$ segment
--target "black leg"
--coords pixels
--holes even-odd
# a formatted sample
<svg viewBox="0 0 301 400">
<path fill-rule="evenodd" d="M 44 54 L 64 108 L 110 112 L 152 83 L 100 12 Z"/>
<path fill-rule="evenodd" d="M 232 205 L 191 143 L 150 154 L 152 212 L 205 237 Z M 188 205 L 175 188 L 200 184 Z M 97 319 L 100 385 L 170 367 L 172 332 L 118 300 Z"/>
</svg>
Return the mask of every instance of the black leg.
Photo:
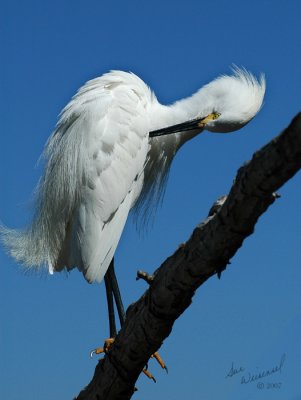
<svg viewBox="0 0 301 400">
<path fill-rule="evenodd" d="M 119 318 L 121 327 L 124 324 L 125 320 L 125 313 L 123 303 L 122 301 L 120 292 L 117 279 L 115 274 L 114 265 L 114 257 L 111 262 L 107 273 L 109 277 L 114 297 L 117 308 Z"/>
<path fill-rule="evenodd" d="M 114 305 L 114 299 L 117 309 L 118 313 L 121 327 L 125 321 L 125 313 L 118 284 L 114 268 L 114 258 L 113 258 L 106 273 L 104 278 L 105 282 L 107 299 L 109 317 L 110 335 L 110 339 L 106 340 L 103 348 L 96 349 L 91 352 L 91 358 L 93 354 L 108 353 L 110 347 L 114 341 L 117 334 L 115 318 Z M 167 369 L 165 364 L 157 352 L 152 355 L 158 362 L 162 368 Z M 146 366 L 143 370 L 144 374 L 155 382 L 156 381 L 152 374 L 148 371 Z M 142 278 L 146 280 L 151 284 L 153 279 L 154 278 L 145 273 L 142 273 Z"/>
<path fill-rule="evenodd" d="M 114 269 L 114 258 L 113 258 L 106 273 L 104 277 L 105 282 L 107 302 L 109 318 L 110 339 L 105 340 L 104 347 L 98 348 L 91 352 L 91 358 L 95 354 L 108 353 L 110 347 L 114 341 L 117 334 L 114 305 L 114 299 L 116 304 L 120 322 L 121 327 L 125 320 L 125 314 L 118 285 Z"/>
<path fill-rule="evenodd" d="M 108 307 L 109 321 L 110 336 L 111 338 L 115 338 L 117 333 L 115 320 L 115 316 L 113 300 L 113 293 L 112 284 L 111 282 L 109 270 L 108 270 L 104 277 L 106 289 L 107 303 Z"/>
</svg>

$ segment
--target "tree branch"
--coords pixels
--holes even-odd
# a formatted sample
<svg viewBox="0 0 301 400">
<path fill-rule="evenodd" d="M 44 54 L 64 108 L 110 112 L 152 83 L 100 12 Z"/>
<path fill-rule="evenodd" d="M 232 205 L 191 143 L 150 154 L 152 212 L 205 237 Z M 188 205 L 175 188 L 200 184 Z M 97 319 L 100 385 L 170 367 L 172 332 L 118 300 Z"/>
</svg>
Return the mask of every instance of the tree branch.
<svg viewBox="0 0 301 400">
<path fill-rule="evenodd" d="M 229 194 L 213 207 L 207 219 L 195 228 L 189 240 L 184 244 L 157 269 L 149 288 L 139 300 L 128 308 L 125 323 L 118 335 L 109 353 L 97 364 L 93 379 L 79 395 L 76 400 L 125 400 L 132 396 L 136 380 L 150 357 L 161 345 L 164 339 L 169 336 L 175 321 L 191 303 L 195 290 L 214 274 L 220 274 L 227 266 L 233 256 L 242 244 L 245 238 L 252 234 L 257 220 L 277 198 L 275 192 L 301 168 L 301 112 L 294 119 L 288 128 L 252 156 L 252 160 L 241 167 Z"/>
</svg>

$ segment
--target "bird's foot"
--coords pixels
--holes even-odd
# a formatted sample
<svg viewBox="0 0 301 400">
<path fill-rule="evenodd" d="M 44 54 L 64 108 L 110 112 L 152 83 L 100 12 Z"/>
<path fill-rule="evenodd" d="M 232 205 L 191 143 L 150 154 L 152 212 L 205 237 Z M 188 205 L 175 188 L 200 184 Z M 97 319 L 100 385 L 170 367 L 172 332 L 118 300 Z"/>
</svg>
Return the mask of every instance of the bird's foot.
<svg viewBox="0 0 301 400">
<path fill-rule="evenodd" d="M 91 350 L 90 357 L 92 358 L 94 354 L 96 355 L 104 353 L 107 354 L 109 351 L 111 347 L 115 340 L 114 338 L 109 338 L 105 340 L 104 345 L 105 346 L 97 348 L 92 351 Z"/>
<path fill-rule="evenodd" d="M 162 369 L 166 369 L 165 370 L 168 374 L 168 369 L 165 363 L 161 357 L 160 356 L 158 352 L 156 352 L 150 357 L 156 359 L 157 363 L 158 362 Z M 152 379 L 156 384 L 156 380 L 155 378 L 148 370 L 148 366 L 145 367 L 142 372 L 150 379 Z"/>
<path fill-rule="evenodd" d="M 92 358 L 94 354 L 96 355 L 104 353 L 104 354 L 108 354 L 109 351 L 115 340 L 114 338 L 109 338 L 105 340 L 104 345 L 105 346 L 97 348 L 92 351 L 91 350 L 90 357 Z M 156 359 L 157 363 L 158 362 L 162 369 L 165 369 L 167 373 L 168 371 L 167 367 L 166 365 L 160 356 L 158 352 L 156 352 L 150 357 Z M 146 369 L 145 367 L 142 372 L 150 379 L 156 382 L 156 380 L 152 374 L 148 371 L 148 367 L 146 365 Z"/>
</svg>

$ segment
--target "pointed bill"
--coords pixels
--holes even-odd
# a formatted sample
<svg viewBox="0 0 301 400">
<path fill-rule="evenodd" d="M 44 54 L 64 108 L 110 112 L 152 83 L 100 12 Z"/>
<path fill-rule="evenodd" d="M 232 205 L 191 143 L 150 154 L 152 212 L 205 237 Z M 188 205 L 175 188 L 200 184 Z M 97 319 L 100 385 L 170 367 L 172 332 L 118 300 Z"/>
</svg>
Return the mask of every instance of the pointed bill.
<svg viewBox="0 0 301 400">
<path fill-rule="evenodd" d="M 216 119 L 219 118 L 220 114 L 218 113 L 212 113 L 203 118 L 198 118 L 174 125 L 164 128 L 152 131 L 149 133 L 149 137 L 155 137 L 180 132 L 192 130 L 203 129 L 206 125 L 207 123 Z"/>
</svg>

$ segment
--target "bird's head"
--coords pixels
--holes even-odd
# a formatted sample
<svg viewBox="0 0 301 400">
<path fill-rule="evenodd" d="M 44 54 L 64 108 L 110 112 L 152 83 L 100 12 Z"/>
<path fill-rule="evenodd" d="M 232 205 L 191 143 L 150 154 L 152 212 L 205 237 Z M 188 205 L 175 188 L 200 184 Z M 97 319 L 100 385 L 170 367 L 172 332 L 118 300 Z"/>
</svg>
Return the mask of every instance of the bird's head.
<svg viewBox="0 0 301 400">
<path fill-rule="evenodd" d="M 202 98 L 206 99 L 205 106 L 201 112 L 199 125 L 211 132 L 225 133 L 234 131 L 240 129 L 250 121 L 258 112 L 262 105 L 265 92 L 265 80 L 263 76 L 258 80 L 251 74 L 245 70 L 235 68 L 233 76 L 221 76 L 201 89 L 198 95 Z"/>
<path fill-rule="evenodd" d="M 160 136 L 172 133 L 192 131 L 196 133 L 205 130 L 218 133 L 228 133 L 240 129 L 250 121 L 257 113 L 260 109 L 262 105 L 265 92 L 265 80 L 263 74 L 258 81 L 251 73 L 243 69 L 234 68 L 234 74 L 230 76 L 225 75 L 221 76 L 203 87 L 190 98 L 184 100 L 184 105 L 182 102 L 176 103 L 181 107 L 189 109 L 191 114 L 195 116 L 190 120 L 171 126 L 151 132 L 150 137 Z M 190 136 L 194 136 L 193 132 Z"/>
</svg>

